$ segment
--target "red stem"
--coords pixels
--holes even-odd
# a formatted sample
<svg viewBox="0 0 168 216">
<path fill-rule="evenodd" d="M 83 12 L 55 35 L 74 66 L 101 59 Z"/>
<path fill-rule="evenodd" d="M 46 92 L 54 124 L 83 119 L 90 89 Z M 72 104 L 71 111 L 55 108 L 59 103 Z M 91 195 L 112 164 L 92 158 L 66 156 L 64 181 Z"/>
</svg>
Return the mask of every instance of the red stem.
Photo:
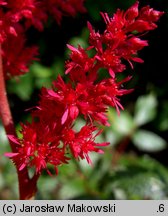
<svg viewBox="0 0 168 216">
<path fill-rule="evenodd" d="M 10 109 L 8 101 L 7 96 L 5 81 L 3 72 L 3 68 L 1 50 L 1 44 L 0 47 L 0 116 L 1 120 L 6 132 L 6 134 L 14 135 L 16 136 L 15 128 L 14 125 Z M 36 184 L 37 186 L 38 175 L 34 175 L 34 176 L 31 180 L 29 177 L 27 168 L 25 168 L 21 171 L 20 172 L 16 164 L 17 174 L 18 175 L 19 191 L 20 199 L 33 199 L 37 189 Z M 12 152 L 17 152 L 17 149 L 15 144 L 9 140 L 10 145 L 12 150 Z"/>
</svg>

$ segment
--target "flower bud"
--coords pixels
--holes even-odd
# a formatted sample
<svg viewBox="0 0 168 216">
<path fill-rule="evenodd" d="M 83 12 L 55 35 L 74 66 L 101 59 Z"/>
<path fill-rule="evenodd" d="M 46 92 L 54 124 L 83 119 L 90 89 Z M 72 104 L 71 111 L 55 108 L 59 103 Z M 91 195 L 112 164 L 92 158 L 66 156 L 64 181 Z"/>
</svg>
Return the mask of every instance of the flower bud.
<svg viewBox="0 0 168 216">
<path fill-rule="evenodd" d="M 129 20 L 132 20 L 136 18 L 137 17 L 139 13 L 138 12 L 138 8 L 139 2 L 137 1 L 134 5 L 127 10 L 125 16 L 126 14 L 126 18 Z"/>
<path fill-rule="evenodd" d="M 79 111 L 78 107 L 74 105 L 75 106 L 71 106 L 70 109 L 70 115 L 71 119 L 75 120 L 78 116 L 79 115 Z"/>
</svg>

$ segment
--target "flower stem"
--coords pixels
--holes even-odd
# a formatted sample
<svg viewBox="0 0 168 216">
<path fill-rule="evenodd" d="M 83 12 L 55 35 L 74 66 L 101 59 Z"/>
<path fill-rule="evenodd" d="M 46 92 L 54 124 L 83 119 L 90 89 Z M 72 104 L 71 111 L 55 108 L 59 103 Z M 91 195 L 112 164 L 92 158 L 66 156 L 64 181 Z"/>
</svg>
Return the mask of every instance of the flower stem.
<svg viewBox="0 0 168 216">
<path fill-rule="evenodd" d="M 10 109 L 9 104 L 7 97 L 7 95 L 5 81 L 3 70 L 2 56 L 1 47 L 1 43 L 0 46 L 0 117 L 2 121 L 2 123 L 5 129 L 7 135 L 12 135 L 16 136 L 15 128 L 14 125 Z M 19 169 L 17 165 L 16 166 L 18 178 L 19 188 L 20 199 L 33 199 L 37 189 L 36 187 L 37 181 L 39 176 L 35 175 L 31 180 L 29 177 L 27 168 L 25 168 L 21 171 L 19 171 Z M 17 152 L 17 150 L 16 146 L 13 142 L 8 139 L 12 150 L 12 152 Z"/>
</svg>

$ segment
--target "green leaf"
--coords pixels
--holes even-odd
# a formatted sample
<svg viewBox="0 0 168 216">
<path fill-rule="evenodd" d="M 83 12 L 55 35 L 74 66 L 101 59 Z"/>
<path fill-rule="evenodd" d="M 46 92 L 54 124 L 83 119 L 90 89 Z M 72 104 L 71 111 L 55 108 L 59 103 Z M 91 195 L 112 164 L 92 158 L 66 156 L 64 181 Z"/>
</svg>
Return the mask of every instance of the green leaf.
<svg viewBox="0 0 168 216">
<path fill-rule="evenodd" d="M 155 96 L 150 94 L 151 95 L 147 95 L 139 97 L 136 103 L 135 108 L 135 115 L 134 120 L 137 126 L 140 126 L 145 124 L 151 121 L 155 118 L 156 113 L 157 101 Z"/>
<path fill-rule="evenodd" d="M 144 130 L 137 130 L 133 136 L 133 141 L 136 146 L 141 150 L 145 151 L 152 152 L 160 151 L 166 148 L 166 141 L 162 138 L 156 134 L 152 132 Z"/>
<path fill-rule="evenodd" d="M 103 187 L 103 191 L 107 189 L 108 196 L 112 196 L 110 195 L 113 194 L 115 199 L 167 199 L 168 195 L 168 170 L 161 164 L 148 156 L 138 157 L 134 155 L 125 155 L 121 157 L 118 166 L 115 170 L 111 170 L 110 174 L 106 175 L 106 178 L 102 179 L 103 183 L 101 183 Z"/>
<path fill-rule="evenodd" d="M 105 136 L 105 141 L 110 143 L 111 146 L 113 146 L 118 143 L 121 138 L 121 136 L 117 134 L 112 130 L 111 129 L 109 130 L 106 129 L 104 132 Z"/>
<path fill-rule="evenodd" d="M 109 112 L 109 120 L 111 124 L 112 130 L 116 133 L 123 135 L 127 135 L 133 130 L 135 125 L 134 124 L 133 118 L 132 117 L 129 113 L 125 111 L 121 111 L 120 113 L 120 117 L 117 113 L 115 109 L 110 109 Z"/>
<path fill-rule="evenodd" d="M 68 181 L 62 185 L 62 188 L 61 188 L 59 196 L 61 196 L 58 198 L 63 199 L 73 199 L 75 197 L 82 196 L 80 195 L 84 194 L 83 181 L 82 182 L 80 178 L 76 179 L 78 178 L 74 179 L 70 181 Z"/>
<path fill-rule="evenodd" d="M 31 73 L 26 73 L 26 74 L 19 77 L 19 80 L 13 79 L 8 82 L 8 92 L 10 93 L 14 93 L 21 99 L 25 101 L 30 99 L 31 95 L 33 91 L 33 79 Z"/>
<path fill-rule="evenodd" d="M 55 80 L 58 76 L 59 75 L 63 76 L 64 74 L 65 67 L 64 62 L 64 60 L 60 58 L 57 57 L 57 59 L 55 59 L 54 63 L 51 68 L 52 74 L 52 79 Z"/>
<path fill-rule="evenodd" d="M 36 62 L 31 66 L 31 67 L 30 69 L 32 74 L 36 77 L 39 78 L 46 78 L 51 77 L 52 74 L 51 69 L 48 68 Z"/>
<path fill-rule="evenodd" d="M 38 182 L 38 188 L 39 188 L 37 196 L 36 194 L 36 199 L 52 199 L 50 198 L 54 195 L 53 194 L 56 196 L 57 196 L 56 191 L 57 193 L 56 188 L 59 183 L 56 177 L 54 175 L 53 179 L 51 176 L 48 176 L 42 175 Z"/>
<path fill-rule="evenodd" d="M 167 110 L 168 105 L 168 101 L 165 101 L 162 106 L 161 108 L 161 112 L 159 112 L 159 117 L 157 126 L 159 130 L 164 131 L 168 130 L 168 108 Z"/>
<path fill-rule="evenodd" d="M 78 48 L 79 44 L 82 48 L 87 48 L 88 45 L 85 40 L 79 37 L 73 37 L 73 39 L 72 37 L 68 43 L 69 44 L 77 48 Z M 66 51 L 66 56 L 70 56 L 69 55 L 71 52 L 68 48 Z"/>
<path fill-rule="evenodd" d="M 8 142 L 7 136 L 4 128 L 0 123 L 0 140 L 1 148 L 4 144 L 5 146 Z"/>
<path fill-rule="evenodd" d="M 125 190 L 128 197 L 128 199 L 161 199 L 166 198 L 165 192 L 165 186 L 163 182 L 153 173 L 141 173 L 139 174 L 134 176 L 134 177 L 120 181 L 118 185 L 119 186 L 124 189 L 124 192 Z"/>
</svg>

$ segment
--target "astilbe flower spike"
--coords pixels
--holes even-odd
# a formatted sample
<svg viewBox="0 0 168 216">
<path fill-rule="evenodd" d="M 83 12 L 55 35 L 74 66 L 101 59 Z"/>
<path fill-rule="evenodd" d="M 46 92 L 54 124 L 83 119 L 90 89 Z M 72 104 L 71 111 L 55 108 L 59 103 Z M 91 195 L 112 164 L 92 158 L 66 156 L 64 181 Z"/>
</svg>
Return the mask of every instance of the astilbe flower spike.
<svg viewBox="0 0 168 216">
<path fill-rule="evenodd" d="M 113 17 L 109 17 L 107 13 L 101 13 L 106 25 L 106 29 L 102 34 L 95 31 L 90 23 L 88 23 L 88 28 L 90 32 L 89 41 L 89 47 L 85 49 L 79 45 L 77 48 L 71 45 L 67 45 L 71 52 L 70 59 L 66 63 L 66 69 L 65 74 L 69 75 L 69 80 L 66 84 L 60 76 L 54 81 L 51 89 L 42 88 L 39 102 L 37 107 L 32 112 L 32 123 L 27 123 L 23 125 L 21 130 L 22 138 L 11 137 L 12 141 L 17 144 L 17 151 L 13 153 L 7 153 L 6 156 L 10 157 L 18 165 L 20 170 L 26 166 L 35 168 L 35 172 L 39 174 L 45 169 L 49 172 L 48 168 L 48 164 L 53 165 L 57 173 L 57 167 L 69 161 L 70 152 L 75 159 L 86 159 L 89 164 L 91 164 L 91 160 L 88 153 L 92 152 L 103 153 L 102 147 L 110 143 L 96 143 L 95 139 L 102 131 L 97 128 L 103 125 L 109 126 L 107 114 L 108 107 L 115 107 L 119 115 L 120 109 L 124 109 L 120 101 L 120 97 L 131 92 L 133 89 L 124 89 L 123 84 L 131 79 L 131 75 L 118 82 L 117 74 L 123 72 L 127 66 L 127 61 L 133 69 L 134 62 L 142 63 L 144 61 L 138 56 L 138 52 L 146 46 L 148 46 L 148 41 L 141 38 L 150 30 L 154 29 L 158 26 L 154 23 L 160 18 L 163 13 L 155 10 L 149 7 L 138 8 L 139 3 L 137 2 L 126 11 L 117 10 Z M 74 4 L 74 10 L 67 4 L 63 11 L 67 14 L 67 10 L 73 16 L 78 8 L 83 10 L 83 6 L 75 7 L 77 1 L 66 1 Z M 86 123 L 79 131 L 75 130 L 74 126 L 79 116 L 84 118 Z M 102 68 L 107 70 L 107 77 L 101 80 L 98 78 Z M 61 9 L 65 3 L 64 1 L 53 1 L 49 0 L 48 5 L 54 5 L 58 2 Z M 94 55 L 90 57 L 88 53 L 90 50 L 94 50 Z M 58 21 L 62 18 L 58 16 L 56 18 Z M 59 8 L 53 8 L 54 11 Z"/>
<path fill-rule="evenodd" d="M 0 117 L 4 126 L 6 133 L 12 135 L 12 137 L 16 136 L 15 128 L 10 109 L 9 104 L 7 97 L 6 89 L 5 80 L 28 72 L 29 65 L 33 60 L 37 60 L 37 47 L 33 46 L 27 46 L 27 42 L 26 33 L 29 27 L 34 26 L 37 30 L 42 31 L 48 19 L 48 16 L 51 15 L 56 19 L 57 15 L 61 18 L 56 22 L 60 22 L 63 16 L 75 16 L 79 12 L 85 12 L 83 4 L 83 0 L 76 1 L 72 0 L 55 1 L 51 0 L 48 6 L 49 0 L 15 0 L 17 1 L 9 0 L 0 0 Z M 37 170 L 32 178 L 29 176 L 27 166 L 30 164 L 22 161 L 15 163 L 18 176 L 19 189 L 19 193 L 20 199 L 32 199 L 37 190 L 37 181 L 39 177 L 41 171 L 41 167 L 46 167 L 42 159 L 43 157 L 37 157 L 38 159 L 35 157 L 33 161 L 36 160 L 36 164 Z M 8 138 L 12 151 L 15 152 L 19 150 L 17 145 L 13 138 L 12 140 Z M 55 161 L 55 157 L 53 153 L 53 159 L 49 160 L 53 165 L 58 164 L 62 157 L 61 157 L 64 153 L 60 152 L 60 160 Z M 64 12 L 65 3 L 68 3 L 68 6 Z M 25 154 L 26 162 L 30 159 Z M 15 157 L 17 153 L 12 153 Z M 39 158 L 42 160 L 39 163 Z M 39 155 L 43 155 L 41 152 Z M 12 156 L 9 153 L 8 156 Z M 64 2 L 64 4 L 59 5 Z M 32 156 L 28 155 L 32 158 Z"/>
<path fill-rule="evenodd" d="M 21 75 L 28 72 L 28 67 L 33 60 L 37 60 L 36 56 L 38 55 L 38 48 L 35 46 L 30 47 L 26 47 L 26 31 L 33 25 L 37 30 L 42 31 L 48 19 L 49 15 L 52 15 L 59 25 L 60 24 L 63 16 L 75 16 L 79 12 L 84 12 L 86 11 L 83 5 L 83 0 L 47 0 L 41 0 L 43 1 L 35 0 L 7 0 L 9 1 L 4 0 L 0 2 L 0 44 L 2 45 L 3 65 L 3 70 L 5 79 L 9 79 L 15 76 Z"/>
<path fill-rule="evenodd" d="M 4 76 L 5 76 L 6 79 L 12 78 L 10 77 L 21 75 L 29 71 L 29 67 L 30 63 L 34 60 L 38 60 L 38 58 L 36 57 L 34 57 L 38 55 L 38 48 L 37 46 L 25 47 L 25 38 L 23 34 L 19 34 L 17 37 L 9 36 L 8 35 L 8 40 L 4 41 L 4 42 L 2 45 L 2 50 L 3 64 L 3 68 L 5 72 Z M 16 45 L 17 43 L 17 47 Z M 12 49 L 12 53 L 11 51 Z"/>
<path fill-rule="evenodd" d="M 9 34 L 12 34 L 16 36 L 18 34 L 18 30 L 17 26 L 19 25 L 23 30 L 26 27 L 30 27 L 31 25 L 35 26 L 38 30 L 43 30 L 45 24 L 48 18 L 49 14 L 53 14 L 52 15 L 56 20 L 60 25 L 60 23 L 63 15 L 64 16 L 74 16 L 79 12 L 84 13 L 86 10 L 83 5 L 84 0 L 40 0 L 42 1 L 36 0 L 14 0 L 16 1 L 10 0 L 4 0 L 0 2 L 0 42 L 2 42 L 6 39 Z M 22 24 L 19 22 L 22 21 Z"/>
<path fill-rule="evenodd" d="M 67 163 L 68 158 L 65 155 L 65 150 L 59 147 L 59 143 L 56 137 L 53 136 L 53 135 L 44 125 L 35 123 L 29 124 L 27 122 L 27 125 L 22 125 L 22 131 L 21 131 L 24 137 L 24 141 L 23 139 L 19 139 L 15 137 L 9 136 L 9 137 L 13 142 L 17 144 L 18 149 L 18 153 L 6 153 L 6 156 L 14 158 L 13 159 L 14 163 L 15 163 L 19 166 L 19 170 L 23 169 L 27 166 L 35 166 L 36 168 L 36 173 L 41 173 L 41 170 L 46 169 L 47 169 L 47 163 L 51 163 L 55 168 L 59 165 L 63 163 Z"/>
</svg>

